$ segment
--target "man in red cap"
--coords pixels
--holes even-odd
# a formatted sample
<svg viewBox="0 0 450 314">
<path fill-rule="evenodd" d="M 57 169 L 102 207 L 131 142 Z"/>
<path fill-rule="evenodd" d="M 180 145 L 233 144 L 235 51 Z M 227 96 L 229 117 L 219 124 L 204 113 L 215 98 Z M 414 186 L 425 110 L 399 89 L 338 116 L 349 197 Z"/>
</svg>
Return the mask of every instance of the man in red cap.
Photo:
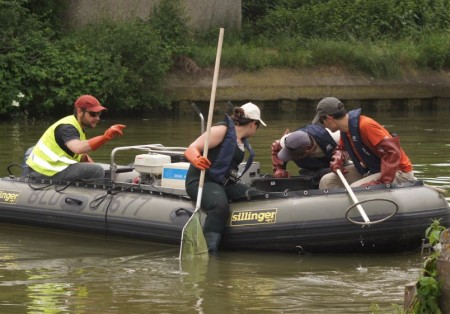
<svg viewBox="0 0 450 314">
<path fill-rule="evenodd" d="M 114 125 L 107 129 L 104 134 L 87 140 L 85 134 L 85 128 L 95 128 L 100 119 L 101 113 L 106 110 L 95 97 L 88 95 L 82 95 L 74 102 L 74 114 L 61 119 L 48 128 L 34 147 L 26 162 L 30 169 L 30 175 L 35 178 L 49 179 L 70 181 L 76 179 L 82 179 L 86 180 L 95 179 L 103 179 L 105 175 L 104 169 L 101 165 L 93 163 L 93 160 L 86 154 L 96 150 L 108 141 L 115 137 L 123 134 L 122 129 L 126 126 L 120 124 Z"/>
</svg>

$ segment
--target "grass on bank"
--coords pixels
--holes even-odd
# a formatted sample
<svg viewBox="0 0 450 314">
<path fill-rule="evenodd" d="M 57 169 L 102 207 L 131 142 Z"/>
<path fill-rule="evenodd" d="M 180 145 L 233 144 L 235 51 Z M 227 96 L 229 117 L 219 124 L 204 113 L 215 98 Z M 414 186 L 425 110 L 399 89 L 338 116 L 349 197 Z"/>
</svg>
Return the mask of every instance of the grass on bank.
<svg viewBox="0 0 450 314">
<path fill-rule="evenodd" d="M 138 114 L 151 109 L 170 108 L 171 98 L 164 91 L 164 81 L 169 71 L 177 67 L 186 70 L 190 65 L 197 73 L 200 68 L 210 68 L 214 66 L 219 28 L 195 33 L 189 29 L 181 0 L 161 0 L 147 21 L 137 19 L 118 23 L 103 23 L 69 31 L 60 27 L 59 13 L 65 3 L 57 0 L 30 1 L 26 0 L 0 1 L 0 18 L 3 22 L 0 34 L 0 86 L 2 93 L 0 100 L 0 119 L 14 117 L 45 117 L 50 114 L 59 116 L 71 109 L 76 96 L 85 93 L 96 95 L 114 111 Z M 363 1 L 343 0 L 279 0 L 242 0 L 242 28 L 236 31 L 226 30 L 222 53 L 221 67 L 252 71 L 268 67 L 282 67 L 299 69 L 334 66 L 344 70 L 363 73 L 378 78 L 395 78 L 416 69 L 450 70 L 450 0 L 367 0 Z"/>
<path fill-rule="evenodd" d="M 222 51 L 221 67 L 239 68 L 244 71 L 253 71 L 268 67 L 310 68 L 326 66 L 339 66 L 351 71 L 365 73 L 377 78 L 392 78 L 399 77 L 405 70 L 418 69 L 426 69 L 437 70 L 450 69 L 450 33 L 424 34 L 421 38 L 409 39 L 404 39 L 396 41 L 348 41 L 316 38 L 307 40 L 293 37 L 281 39 L 276 42 L 243 42 L 231 34 L 227 40 L 226 33 Z M 192 46 L 189 56 L 201 67 L 210 67 L 215 63 L 216 43 L 210 40 L 208 41 L 201 41 Z"/>
</svg>

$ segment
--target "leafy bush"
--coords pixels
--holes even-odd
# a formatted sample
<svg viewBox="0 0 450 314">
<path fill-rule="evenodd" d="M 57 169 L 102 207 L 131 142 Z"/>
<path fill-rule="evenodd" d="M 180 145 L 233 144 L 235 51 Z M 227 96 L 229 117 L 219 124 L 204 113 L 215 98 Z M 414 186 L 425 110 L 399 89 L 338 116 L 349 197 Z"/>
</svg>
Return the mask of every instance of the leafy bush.
<svg viewBox="0 0 450 314">
<path fill-rule="evenodd" d="M 135 20 L 119 24 L 102 24 L 63 34 L 58 18 L 65 2 L 56 0 L 43 0 L 39 1 L 19 0 L 10 1 L 0 0 L 0 87 L 3 95 L 0 101 L 0 118 L 19 113 L 39 118 L 50 113 L 59 116 L 70 109 L 75 98 L 84 93 L 94 94 L 113 111 L 129 111 L 139 113 L 147 109 L 169 106 L 170 100 L 163 93 L 162 86 L 165 77 L 175 60 L 187 60 L 196 67 L 210 67 L 214 64 L 217 44 L 217 29 L 190 34 L 181 0 L 161 0 L 148 21 Z M 224 41 L 221 63 L 223 67 L 257 70 L 266 67 L 293 67 L 297 68 L 328 65 L 337 65 L 347 69 L 364 72 L 377 77 L 395 77 L 405 68 L 418 66 L 438 70 L 450 68 L 450 0 L 366 0 L 362 1 L 344 0 L 242 0 L 243 30 L 227 31 Z M 20 108 L 12 106 L 13 101 L 20 101 Z"/>
<path fill-rule="evenodd" d="M 74 58 L 77 67 L 69 78 L 74 80 L 67 82 L 66 87 L 72 83 L 74 88 L 79 87 L 84 88 L 84 93 L 91 93 L 100 97 L 113 111 L 122 110 L 135 110 L 139 112 L 156 104 L 165 103 L 161 88 L 164 77 L 171 64 L 171 51 L 165 47 L 160 36 L 150 25 L 140 21 L 136 21 L 117 25 L 108 25 L 104 24 L 90 27 L 72 34 L 67 40 L 67 45 L 70 50 L 79 50 L 81 58 Z"/>
<path fill-rule="evenodd" d="M 423 67 L 432 69 L 439 70 L 443 68 L 450 68 L 450 33 L 448 32 L 446 33 L 436 33 L 428 34 L 422 37 L 418 44 L 419 55 L 418 58 L 420 60 L 419 65 Z"/>
<path fill-rule="evenodd" d="M 39 17 L 27 8 L 33 2 L 20 1 L 0 1 L 0 17 L 4 23 L 0 32 L 0 81 L 2 92 L 0 103 L 0 116 L 8 116 L 18 111 L 33 117 L 41 117 L 50 113 L 56 116 L 69 111 L 74 101 L 79 95 L 87 93 L 95 95 L 112 111 L 133 111 L 137 113 L 154 107 L 167 106 L 169 102 L 162 90 L 164 78 L 171 65 L 175 56 L 187 50 L 187 32 L 186 21 L 178 1 L 168 0 L 160 2 L 159 7 L 155 8 L 153 16 L 146 22 L 138 20 L 117 24 L 106 24 L 91 26 L 65 34 L 59 37 L 53 27 L 56 20 L 46 17 L 49 13 L 51 0 L 35 3 L 32 9 L 42 13 Z M 11 105 L 13 100 L 20 101 L 19 110 Z M 19 93 L 25 94 L 23 98 L 18 99 Z M 54 15 L 59 11 L 55 8 Z"/>
<path fill-rule="evenodd" d="M 440 253 L 439 249 L 432 253 L 425 261 L 421 276 L 416 284 L 417 291 L 412 305 L 410 309 L 407 309 L 407 313 L 440 314 L 442 313 L 439 307 L 439 297 L 441 294 L 441 288 L 436 276 L 438 276 L 436 263 Z M 425 234 L 426 237 L 430 246 L 434 249 L 439 242 L 441 234 L 446 228 L 440 224 L 440 219 L 435 219 L 430 226 L 426 229 Z"/>
<path fill-rule="evenodd" d="M 275 39 L 282 34 L 310 38 L 315 37 L 345 40 L 353 39 L 362 40 L 377 40 L 383 38 L 395 39 L 415 36 L 425 30 L 434 31 L 450 28 L 450 0 L 367 0 L 363 1 L 343 0 L 331 0 L 327 1 L 312 2 L 296 7 L 277 6 L 267 10 L 267 14 L 252 23 L 255 27 L 252 33 Z"/>
<path fill-rule="evenodd" d="M 19 101 L 17 95 L 23 93 L 26 97 L 19 100 L 23 103 L 26 103 L 32 99 L 32 90 L 35 82 L 41 81 L 46 75 L 46 70 L 42 65 L 43 61 L 51 49 L 51 40 L 54 34 L 52 30 L 46 23 L 41 21 L 24 6 L 25 1 L 0 1 L 0 20 L 2 20 L 2 27 L 0 31 L 0 85 L 2 92 L 2 96 L 0 99 L 0 115 L 8 114 L 17 109 L 11 106 L 13 100 Z"/>
</svg>

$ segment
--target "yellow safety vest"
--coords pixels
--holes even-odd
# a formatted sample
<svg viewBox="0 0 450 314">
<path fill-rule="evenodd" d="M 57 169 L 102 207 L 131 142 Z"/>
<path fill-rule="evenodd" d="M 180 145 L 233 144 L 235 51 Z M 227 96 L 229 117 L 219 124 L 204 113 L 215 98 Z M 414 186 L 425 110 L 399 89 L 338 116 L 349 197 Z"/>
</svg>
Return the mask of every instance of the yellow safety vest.
<svg viewBox="0 0 450 314">
<path fill-rule="evenodd" d="M 58 145 L 55 138 L 55 131 L 56 127 L 62 124 L 69 124 L 74 126 L 80 134 L 80 140 L 85 140 L 86 138 L 83 130 L 74 115 L 70 115 L 57 121 L 46 130 L 32 151 L 26 162 L 33 170 L 46 176 L 52 176 L 60 172 L 72 164 L 80 162 L 82 155 L 78 154 L 72 156 L 68 154 L 62 149 Z"/>
</svg>

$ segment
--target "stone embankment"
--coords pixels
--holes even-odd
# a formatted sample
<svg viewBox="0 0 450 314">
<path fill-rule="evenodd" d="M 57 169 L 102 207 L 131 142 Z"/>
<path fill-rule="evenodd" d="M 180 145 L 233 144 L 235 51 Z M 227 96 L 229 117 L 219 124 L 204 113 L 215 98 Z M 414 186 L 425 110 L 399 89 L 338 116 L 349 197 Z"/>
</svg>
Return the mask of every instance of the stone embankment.
<svg viewBox="0 0 450 314">
<path fill-rule="evenodd" d="M 270 68 L 252 72 L 245 72 L 229 69 L 221 69 L 216 94 L 216 102 L 232 101 L 239 103 L 250 100 L 263 105 L 268 104 L 278 105 L 280 110 L 288 112 L 294 110 L 299 106 L 314 107 L 318 100 L 327 96 L 334 96 L 341 99 L 350 106 L 359 106 L 378 111 L 388 111 L 394 109 L 408 110 L 435 109 L 450 111 L 450 72 L 444 71 L 439 72 L 427 71 L 410 71 L 395 79 L 379 79 L 360 73 L 351 73 L 335 67 L 311 69 L 302 70 Z M 212 70 L 204 70 L 196 68 L 173 72 L 169 75 L 166 84 L 167 90 L 182 109 L 183 104 L 189 104 L 194 101 L 201 102 L 209 102 L 211 93 L 212 77 Z"/>
</svg>

